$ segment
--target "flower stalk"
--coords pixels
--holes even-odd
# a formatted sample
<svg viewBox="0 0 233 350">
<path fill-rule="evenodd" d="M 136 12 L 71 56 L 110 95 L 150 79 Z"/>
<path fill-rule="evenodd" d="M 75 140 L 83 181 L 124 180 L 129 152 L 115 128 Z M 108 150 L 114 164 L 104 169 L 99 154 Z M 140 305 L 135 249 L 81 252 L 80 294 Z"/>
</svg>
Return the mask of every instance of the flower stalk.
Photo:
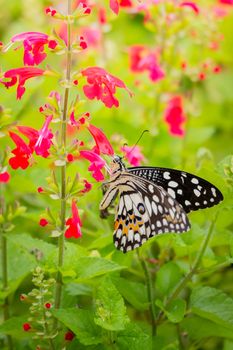
<svg viewBox="0 0 233 350">
<path fill-rule="evenodd" d="M 152 337 L 154 338 L 156 335 L 156 316 L 155 305 L 154 292 L 153 283 L 150 272 L 146 263 L 144 259 L 140 257 L 138 249 L 137 252 L 138 258 L 141 264 L 142 268 L 143 269 L 146 281 L 148 298 L 150 306 L 151 321 Z"/>
<path fill-rule="evenodd" d="M 55 297 L 55 308 L 58 309 L 61 303 L 62 287 L 62 276 L 60 270 L 63 265 L 64 257 L 64 230 L 65 228 L 67 192 L 66 185 L 66 161 L 65 164 L 61 166 L 61 195 L 60 216 L 61 222 L 60 226 L 61 234 L 58 239 L 58 270 L 56 278 Z M 71 65 L 72 54 L 71 43 L 71 24 L 70 20 L 71 10 L 71 0 L 67 0 L 67 13 L 68 17 L 67 24 L 67 43 L 66 66 L 66 85 L 64 95 L 63 109 L 62 113 L 61 126 L 61 135 L 60 146 L 64 156 L 64 160 L 65 162 L 66 144 L 67 118 L 68 110 L 69 93 L 70 89 Z"/>
<path fill-rule="evenodd" d="M 7 255 L 7 240 L 4 234 L 4 228 L 2 224 L 0 224 L 0 228 L 1 246 L 2 252 L 1 257 L 2 257 L 1 261 L 2 269 L 2 292 L 6 292 L 8 288 L 8 276 Z M 4 322 L 8 320 L 10 316 L 9 309 L 9 298 L 7 295 L 4 299 L 2 307 L 3 309 L 3 316 Z M 0 186 L 0 195 L 1 193 L 0 202 L 0 214 L 3 214 L 4 202 L 4 200 L 1 192 L 2 192 L 1 183 Z M 13 344 L 12 339 L 10 335 L 7 335 L 7 342 L 8 348 L 9 350 L 13 350 Z"/>
</svg>

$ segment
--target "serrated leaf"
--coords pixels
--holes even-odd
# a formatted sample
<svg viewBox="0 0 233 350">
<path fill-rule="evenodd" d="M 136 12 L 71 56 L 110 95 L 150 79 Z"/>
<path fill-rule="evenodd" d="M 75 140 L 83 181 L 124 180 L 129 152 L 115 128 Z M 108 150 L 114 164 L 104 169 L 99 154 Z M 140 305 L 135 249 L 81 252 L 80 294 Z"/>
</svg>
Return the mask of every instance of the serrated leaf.
<svg viewBox="0 0 233 350">
<path fill-rule="evenodd" d="M 78 260 L 78 261 L 76 266 L 74 267 L 77 274 L 77 281 L 81 281 L 89 279 L 108 273 L 116 271 L 118 271 L 125 268 L 112 261 L 103 258 L 95 257 L 83 257 Z"/>
<path fill-rule="evenodd" d="M 75 308 L 70 308 L 66 309 L 52 310 L 53 315 L 75 334 L 81 343 L 85 345 L 93 345 L 98 344 L 102 342 L 101 333 L 101 328 L 97 326 L 94 322 L 94 316 L 92 311 Z"/>
<path fill-rule="evenodd" d="M 105 329 L 112 331 L 116 331 L 123 330 L 125 326 L 128 321 L 128 317 L 126 315 L 126 308 L 123 299 L 118 291 L 112 282 L 110 278 L 105 278 L 101 283 L 98 288 L 96 294 L 96 307 L 95 320 L 94 318 L 95 323 Z"/>
<path fill-rule="evenodd" d="M 27 316 L 21 316 L 19 317 L 12 317 L 0 325 L 0 334 L 10 335 L 18 339 L 27 338 L 28 336 L 31 337 L 31 335 L 28 331 L 28 333 L 23 330 L 23 325 L 26 321 L 27 323 Z"/>
<path fill-rule="evenodd" d="M 120 350 L 133 350 L 150 349 L 152 348 L 151 341 L 151 337 L 146 333 L 135 323 L 128 323 L 124 331 L 120 331 L 117 335 L 116 342 L 117 345 Z"/>
<path fill-rule="evenodd" d="M 145 285 L 141 283 L 130 281 L 123 278 L 118 278 L 115 284 L 118 290 L 123 297 L 134 307 L 138 310 L 148 310 L 149 306 L 147 295 L 147 289 Z"/>
<path fill-rule="evenodd" d="M 212 337 L 221 337 L 226 338 L 233 339 L 233 332 L 229 329 L 221 325 L 204 318 L 197 316 L 193 315 L 190 317 L 188 317 L 183 320 L 180 324 L 181 328 L 188 333 L 190 338 L 194 340 L 200 341 L 202 339 Z"/>
<path fill-rule="evenodd" d="M 226 294 L 220 290 L 214 288 L 208 287 L 198 287 L 193 290 L 191 295 L 190 304 L 192 311 L 199 316 L 211 320 L 211 321 L 226 327 L 233 331 L 233 299 Z"/>
</svg>

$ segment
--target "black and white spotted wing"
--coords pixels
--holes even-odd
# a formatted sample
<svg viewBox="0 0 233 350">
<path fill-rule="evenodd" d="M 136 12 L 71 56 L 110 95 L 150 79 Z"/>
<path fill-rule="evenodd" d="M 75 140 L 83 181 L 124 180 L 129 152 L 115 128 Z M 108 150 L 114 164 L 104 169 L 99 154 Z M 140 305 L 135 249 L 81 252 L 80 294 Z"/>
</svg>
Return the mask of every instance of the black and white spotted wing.
<svg viewBox="0 0 233 350">
<path fill-rule="evenodd" d="M 127 169 L 130 173 L 146 179 L 154 183 L 155 184 L 164 188 L 172 198 L 176 200 L 184 209 L 186 213 L 200 209 L 211 207 L 217 204 L 223 200 L 223 196 L 221 192 L 214 185 L 203 179 L 197 176 L 183 171 L 172 169 L 167 168 L 151 167 L 145 167 L 131 167 Z"/>
<path fill-rule="evenodd" d="M 190 229 L 189 221 L 185 212 L 181 205 L 174 199 L 161 187 L 154 184 L 147 180 L 126 172 L 123 172 L 118 181 L 118 186 L 120 197 L 118 208 L 116 213 L 114 234 L 113 236 L 115 247 L 125 253 L 136 248 L 137 248 L 150 238 L 158 234 L 169 232 L 174 232 L 179 233 L 184 232 Z"/>
</svg>

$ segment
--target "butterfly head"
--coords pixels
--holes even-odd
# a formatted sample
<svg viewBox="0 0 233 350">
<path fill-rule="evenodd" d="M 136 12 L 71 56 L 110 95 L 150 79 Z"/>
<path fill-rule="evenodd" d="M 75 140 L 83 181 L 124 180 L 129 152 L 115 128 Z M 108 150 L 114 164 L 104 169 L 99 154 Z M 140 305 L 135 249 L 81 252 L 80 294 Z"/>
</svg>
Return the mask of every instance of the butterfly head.
<svg viewBox="0 0 233 350">
<path fill-rule="evenodd" d="M 116 155 L 115 154 L 111 163 L 111 174 L 114 175 L 119 172 L 121 172 L 125 170 L 126 168 L 122 160 L 123 158 L 123 157 Z"/>
</svg>

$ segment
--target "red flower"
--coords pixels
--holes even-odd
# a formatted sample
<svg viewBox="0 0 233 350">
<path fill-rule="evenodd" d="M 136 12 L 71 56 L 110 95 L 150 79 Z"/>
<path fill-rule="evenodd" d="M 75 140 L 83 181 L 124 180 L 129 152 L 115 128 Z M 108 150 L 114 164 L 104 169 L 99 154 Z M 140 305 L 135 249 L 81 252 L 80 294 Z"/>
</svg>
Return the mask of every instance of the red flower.
<svg viewBox="0 0 233 350">
<path fill-rule="evenodd" d="M 139 146 L 131 146 L 133 147 L 128 146 L 124 146 L 120 149 L 125 153 L 125 156 L 130 164 L 133 166 L 139 166 L 144 159 L 144 157 Z"/>
<path fill-rule="evenodd" d="M 50 309 L 52 305 L 50 305 L 52 304 L 48 302 L 44 305 L 46 309 Z"/>
<path fill-rule="evenodd" d="M 223 4 L 229 5 L 233 5 L 233 0 L 219 0 L 220 3 Z"/>
<path fill-rule="evenodd" d="M 28 323 L 24 323 L 23 326 L 24 331 L 26 331 L 26 332 L 30 330 L 31 329 L 31 325 Z"/>
<path fill-rule="evenodd" d="M 197 14 L 199 14 L 200 11 L 199 8 L 195 2 L 187 2 L 189 1 L 185 2 L 185 1 L 181 3 L 180 6 L 183 7 L 189 7 Z"/>
<path fill-rule="evenodd" d="M 164 78 L 165 75 L 164 72 L 157 62 L 157 58 L 155 53 L 151 51 L 148 50 L 148 49 L 141 45 L 135 45 L 130 48 L 130 67 L 133 72 L 141 72 L 148 71 L 149 73 L 149 77 L 151 81 L 155 82 Z"/>
<path fill-rule="evenodd" d="M 38 68 L 30 67 L 21 67 L 23 68 L 18 68 L 9 70 L 3 74 L 3 78 L 1 78 L 0 82 L 7 88 L 8 88 L 18 83 L 17 90 L 17 99 L 21 99 L 21 98 L 25 92 L 26 89 L 25 89 L 24 85 L 26 81 L 27 80 L 34 77 L 43 75 L 44 74 L 44 70 Z M 8 79 L 7 81 L 3 81 L 4 78 Z"/>
<path fill-rule="evenodd" d="M 91 164 L 88 168 L 89 171 L 92 172 L 92 175 L 95 180 L 99 182 L 100 181 L 104 180 L 104 176 L 101 171 L 105 166 L 106 168 L 106 163 L 98 154 L 93 151 L 83 150 L 84 151 L 80 151 L 80 155 L 91 162 Z"/>
<path fill-rule="evenodd" d="M 44 218 L 42 218 L 41 220 L 40 218 L 39 225 L 43 227 L 44 227 L 48 225 L 48 221 Z"/>
<path fill-rule="evenodd" d="M 65 237 L 68 238 L 79 238 L 82 236 L 81 229 L 82 224 L 80 219 L 77 206 L 75 201 L 73 199 L 72 204 L 72 217 L 67 220 L 66 222 L 66 226 L 70 226 L 66 229 L 65 233 Z"/>
<path fill-rule="evenodd" d="M 10 152 L 14 154 L 14 157 L 10 158 L 9 161 L 10 166 L 14 169 L 20 168 L 25 169 L 29 166 L 29 158 L 31 157 L 32 153 L 32 152 L 29 146 L 25 143 L 23 139 L 16 134 L 12 132 L 9 132 L 9 134 L 11 138 L 16 145 L 16 148 Z"/>
<path fill-rule="evenodd" d="M 57 47 L 57 42 L 54 40 L 49 40 L 49 36 L 46 34 L 38 32 L 26 32 L 15 35 L 11 39 L 12 43 L 23 41 L 24 49 L 24 65 L 35 66 L 33 65 L 38 65 L 45 59 L 47 55 L 44 51 L 44 46 L 47 45 L 51 49 L 55 49 L 56 45 Z"/>
<path fill-rule="evenodd" d="M 168 102 L 168 106 L 165 112 L 165 116 L 164 117 L 166 122 L 169 126 L 169 130 L 172 135 L 175 136 L 181 136 L 181 138 L 184 134 L 184 129 L 182 128 L 182 124 L 186 121 L 186 117 L 184 114 L 183 108 L 182 97 L 180 96 L 175 96 Z"/>
<path fill-rule="evenodd" d="M 53 117 L 52 115 L 47 117 L 44 123 L 44 124 L 40 130 L 38 132 L 36 129 L 28 127 L 22 126 L 18 126 L 18 130 L 26 136 L 29 140 L 29 146 L 33 152 L 34 150 L 36 154 L 46 158 L 48 157 L 50 153 L 48 151 L 50 148 L 52 144 L 52 140 L 53 136 L 52 132 L 49 129 L 49 125 Z"/>
<path fill-rule="evenodd" d="M 114 155 L 114 151 L 110 143 L 104 133 L 98 128 L 91 124 L 88 127 L 88 129 L 92 135 L 95 141 L 97 147 L 99 151 L 99 153 L 110 155 Z"/>
<path fill-rule="evenodd" d="M 52 17 L 56 15 L 57 11 L 53 8 L 51 7 L 49 7 L 45 9 L 45 13 L 48 15 L 52 16 Z"/>
<path fill-rule="evenodd" d="M 85 85 L 83 88 L 85 94 L 87 98 L 91 99 L 91 100 L 95 98 L 102 101 L 106 107 L 111 108 L 113 105 L 117 107 L 119 106 L 119 101 L 113 96 L 116 92 L 116 87 L 127 89 L 127 88 L 123 81 L 111 75 L 102 68 L 98 67 L 91 67 L 86 69 L 82 70 L 82 75 L 87 77 L 87 81 L 89 85 Z"/>
<path fill-rule="evenodd" d="M 45 190 L 41 187 L 38 187 L 37 190 L 38 193 L 41 193 Z"/>
<path fill-rule="evenodd" d="M 0 174 L 0 183 L 5 183 L 9 182 L 10 178 L 10 174 L 6 171 L 2 172 Z"/>
<path fill-rule="evenodd" d="M 85 179 L 84 180 L 84 189 L 80 191 L 82 192 L 80 193 L 85 193 L 89 192 L 92 188 L 92 184 L 90 183 Z"/>
<path fill-rule="evenodd" d="M 75 336 L 75 334 L 71 331 L 67 331 L 69 332 L 66 332 L 64 339 L 67 341 L 72 341 Z"/>
<path fill-rule="evenodd" d="M 109 4 L 112 11 L 117 15 L 118 15 L 119 11 L 119 1 L 117 0 L 110 0 L 110 3 Z"/>
</svg>

